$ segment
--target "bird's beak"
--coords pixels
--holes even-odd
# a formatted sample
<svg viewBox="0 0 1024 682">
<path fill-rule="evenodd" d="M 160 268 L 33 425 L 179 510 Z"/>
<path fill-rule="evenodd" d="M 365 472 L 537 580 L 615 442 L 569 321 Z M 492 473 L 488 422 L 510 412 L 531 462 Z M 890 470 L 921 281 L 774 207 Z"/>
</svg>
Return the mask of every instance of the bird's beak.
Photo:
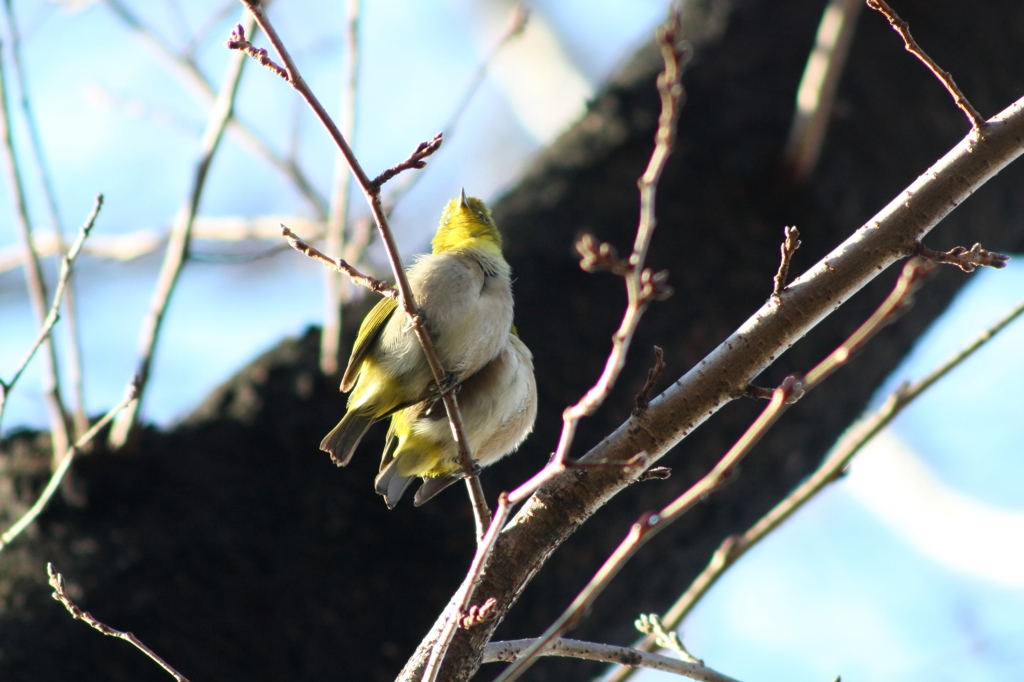
<svg viewBox="0 0 1024 682">
<path fill-rule="evenodd" d="M 462 208 L 466 209 L 470 209 L 468 202 L 466 194 L 464 188 L 461 189 L 460 203 Z"/>
</svg>

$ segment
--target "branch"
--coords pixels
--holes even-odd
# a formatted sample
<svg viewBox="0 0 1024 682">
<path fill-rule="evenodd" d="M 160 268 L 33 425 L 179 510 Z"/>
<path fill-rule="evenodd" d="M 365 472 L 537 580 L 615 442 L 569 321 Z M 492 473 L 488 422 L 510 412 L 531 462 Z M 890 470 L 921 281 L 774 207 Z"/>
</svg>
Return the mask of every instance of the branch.
<svg viewBox="0 0 1024 682">
<path fill-rule="evenodd" d="M 799 230 L 794 226 L 787 226 L 784 230 L 785 239 L 781 247 L 781 260 L 778 272 L 774 278 L 773 297 L 778 299 L 785 287 L 792 258 L 796 250 L 800 247 L 802 243 L 799 238 Z"/>
<path fill-rule="evenodd" d="M 729 537 L 720 544 L 707 566 L 662 618 L 665 629 L 675 630 L 720 577 L 750 549 L 763 539 L 829 484 L 839 479 L 853 457 L 907 407 L 940 379 L 958 366 L 1024 312 L 1024 300 L 1004 317 L 947 360 L 914 384 L 904 384 L 891 394 L 879 409 L 850 428 L 839 440 L 813 475 L 799 486 L 742 535 Z M 634 674 L 634 670 L 621 666 L 604 678 L 602 682 L 624 682 Z M 654 636 L 647 636 L 633 646 L 642 651 L 655 651 L 660 645 Z"/>
<path fill-rule="evenodd" d="M 63 576 L 57 572 L 52 563 L 47 563 L 47 569 L 50 584 L 55 590 L 52 597 L 64 605 L 74 619 L 81 620 L 100 632 L 129 642 L 159 665 L 179 682 L 189 682 L 186 678 L 167 663 L 131 633 L 116 630 L 95 619 L 89 612 L 84 611 L 75 604 L 67 593 Z"/>
<path fill-rule="evenodd" d="M 668 271 L 655 272 L 643 266 L 656 223 L 655 202 L 658 181 L 675 143 L 675 129 L 683 93 L 681 81 L 686 54 L 680 44 L 678 13 L 673 12 L 670 19 L 658 29 L 656 36 L 665 67 L 657 78 L 657 87 L 661 102 L 661 111 L 655 137 L 655 146 L 646 169 L 638 181 L 640 196 L 640 216 L 632 252 L 627 259 L 620 259 L 614 247 L 607 243 L 598 244 L 591 235 L 584 235 L 575 246 L 581 257 L 580 267 L 589 273 L 606 270 L 623 277 L 627 291 L 627 307 L 619 327 L 612 337 L 612 347 L 601 375 L 596 382 L 579 401 L 563 411 L 563 427 L 554 457 L 541 471 L 510 494 L 510 501 L 515 504 L 525 499 L 547 481 L 567 469 L 569 452 L 580 420 L 593 414 L 604 402 L 624 367 L 626 355 L 641 317 L 651 301 L 665 299 L 673 290 L 666 284 Z M 632 454 L 620 460 L 602 460 L 602 464 L 612 461 L 631 469 L 636 462 Z"/>
<path fill-rule="evenodd" d="M 980 243 L 976 243 L 970 250 L 958 246 L 946 252 L 938 252 L 925 247 L 922 243 L 918 243 L 915 253 L 937 263 L 950 264 L 954 265 L 966 273 L 971 273 L 978 267 L 992 267 L 998 269 L 1005 267 L 1010 256 L 989 251 L 982 249 Z"/>
<path fill-rule="evenodd" d="M 130 386 L 126 397 L 79 438 L 77 442 L 64 453 L 63 457 L 57 465 L 48 483 L 34 505 L 14 524 L 0 536 L 0 552 L 39 516 L 59 487 L 62 480 L 76 455 L 122 410 L 133 403 L 138 397 L 138 376 Z"/>
<path fill-rule="evenodd" d="M 985 119 L 970 103 L 956 84 L 949 72 L 942 70 L 934 60 L 919 46 L 910 33 L 908 24 L 883 0 L 867 0 L 867 6 L 883 14 L 893 28 L 903 39 L 906 50 L 914 55 L 925 64 L 953 97 L 957 107 L 961 109 L 967 117 L 973 129 L 980 133 L 986 125 Z"/>
<path fill-rule="evenodd" d="M 65 249 L 62 227 L 50 170 L 45 156 L 36 118 L 30 101 L 27 81 L 22 63 L 21 34 L 16 20 L 12 0 L 4 0 L 5 11 L 9 27 L 14 70 L 20 93 L 20 101 L 29 138 L 31 154 L 37 168 L 46 206 L 57 243 L 57 251 L 63 253 Z M 88 430 L 88 421 L 85 411 L 82 373 L 81 342 L 79 334 L 73 281 L 72 277 L 67 280 L 64 301 L 66 313 L 68 368 L 74 399 L 73 417 L 77 436 Z"/>
<path fill-rule="evenodd" d="M 752 380 L 815 326 L 891 264 L 910 254 L 915 244 L 958 205 L 1024 151 L 1024 99 L 1019 100 L 989 121 L 983 138 L 974 130 L 859 230 L 785 289 L 778 301 L 769 301 L 703 360 L 651 402 L 647 410 L 627 420 L 586 454 L 579 462 L 626 461 L 642 451 L 652 464 L 723 406 L 738 397 Z M 446 669 L 449 680 L 466 680 L 475 672 L 478 654 L 505 614 L 555 549 L 609 499 L 634 482 L 641 473 L 630 468 L 607 467 L 575 468 L 546 482 L 500 534 L 477 590 L 497 599 L 495 619 L 454 635 Z M 402 679 L 411 681 L 424 663 L 439 632 L 439 626 L 452 607 L 452 601 L 406 666 Z"/>
<path fill-rule="evenodd" d="M 737 682 L 734 679 L 700 664 L 640 651 L 632 648 L 560 638 L 553 645 L 541 655 L 569 657 L 612 663 L 618 663 L 634 670 L 639 667 L 675 673 L 688 678 L 705 682 Z M 490 643 L 484 649 L 482 663 L 517 660 L 537 640 L 525 639 Z"/>
<path fill-rule="evenodd" d="M 398 299 L 398 293 L 389 283 L 361 273 L 352 266 L 342 259 L 332 259 L 313 247 L 305 243 L 286 226 L 281 223 L 280 228 L 282 234 L 292 248 L 338 272 L 347 275 L 355 285 L 362 286 L 378 294 L 391 298 Z"/>
<path fill-rule="evenodd" d="M 22 259 L 31 306 L 41 329 L 45 326 L 47 311 L 47 294 L 38 255 L 35 251 L 23 184 L 23 177 L 13 142 L 7 91 L 2 55 L 0 55 L 0 135 L 3 139 L 3 160 L 6 168 L 14 209 L 14 221 L 22 243 Z M 45 334 L 42 343 L 44 365 L 43 370 L 43 386 L 53 446 L 54 463 L 59 454 L 66 450 L 70 442 L 65 410 L 60 391 L 60 379 L 56 351 L 51 338 Z"/>
<path fill-rule="evenodd" d="M 325 301 L 324 318 L 320 340 L 320 367 L 323 374 L 333 377 L 339 369 L 342 323 L 343 279 L 333 272 L 325 272 Z M 360 0 L 347 0 L 347 41 L 348 47 L 347 64 L 339 107 L 342 132 L 346 138 L 354 141 L 359 64 L 359 28 Z M 335 160 L 333 186 L 328 217 L 325 249 L 330 253 L 342 255 L 348 217 L 349 198 L 352 175 L 343 156 L 337 153 Z"/>
<path fill-rule="evenodd" d="M 395 276 L 400 305 L 408 317 L 412 329 L 421 345 L 437 385 L 443 385 L 445 374 L 428 333 L 421 324 L 416 303 L 385 213 L 382 206 L 379 186 L 369 179 L 344 136 L 304 80 L 279 36 L 262 9 L 259 0 L 240 0 L 264 32 L 284 65 L 280 66 L 268 59 L 266 66 L 286 80 L 307 103 L 330 135 L 349 166 L 369 205 Z M 479 478 L 475 473 L 470 448 L 454 391 L 446 391 L 441 394 L 458 449 L 460 462 L 474 511 L 478 539 L 482 538 L 491 519 Z M 255 50 L 257 59 L 263 59 L 246 39 L 244 28 L 238 25 L 226 44 L 229 49 Z"/>
<path fill-rule="evenodd" d="M 217 151 L 232 110 L 246 60 L 242 54 L 237 54 L 229 62 L 221 90 L 213 107 L 200 146 L 200 151 L 188 196 L 176 215 L 154 293 L 140 333 L 139 356 L 136 373 L 139 378 L 139 399 L 117 419 L 109 436 L 109 444 L 116 449 L 127 446 L 137 429 L 138 415 L 163 321 L 177 282 L 189 253 L 193 224 L 205 186 L 208 170 Z M 251 29 L 254 20 L 247 19 Z"/>
<path fill-rule="evenodd" d="M 43 322 L 42 327 L 35 341 L 9 381 L 5 382 L 0 379 L 0 421 L 1 423 L 6 403 L 6 399 L 40 346 L 46 341 L 59 318 L 59 310 L 62 297 L 70 280 L 74 263 L 81 251 L 84 243 L 91 231 L 103 202 L 103 195 L 97 195 L 93 208 L 74 243 L 62 260 L 60 275 L 51 306 Z"/>
</svg>

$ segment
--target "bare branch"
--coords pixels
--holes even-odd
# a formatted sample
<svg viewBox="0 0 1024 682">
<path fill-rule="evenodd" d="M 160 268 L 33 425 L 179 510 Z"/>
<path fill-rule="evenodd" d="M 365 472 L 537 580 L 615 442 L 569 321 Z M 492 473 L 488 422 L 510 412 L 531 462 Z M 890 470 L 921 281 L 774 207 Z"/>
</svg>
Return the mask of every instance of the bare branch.
<svg viewBox="0 0 1024 682">
<path fill-rule="evenodd" d="M 59 318 L 59 311 L 62 298 L 70 281 L 73 265 L 93 227 L 103 202 L 103 195 L 97 195 L 93 208 L 74 243 L 62 261 L 61 271 L 51 306 L 45 318 L 41 329 L 35 341 L 9 381 L 0 381 L 0 421 L 1 423 L 6 403 L 6 399 L 36 352 L 48 337 Z"/>
<path fill-rule="evenodd" d="M 628 560 L 652 537 L 679 518 L 701 500 L 726 484 L 743 458 L 791 405 L 830 376 L 881 329 L 892 321 L 898 313 L 909 306 L 925 275 L 935 267 L 926 261 L 916 258 L 907 263 L 894 289 L 872 316 L 853 333 L 842 345 L 816 366 L 801 380 L 790 376 L 775 390 L 771 401 L 762 413 L 711 471 L 675 500 L 657 513 L 649 513 L 636 522 L 627 536 L 571 604 L 522 657 L 499 676 L 496 682 L 511 682 L 519 678 L 532 664 L 532 659 L 582 617 Z"/>
<path fill-rule="evenodd" d="M 915 250 L 916 254 L 935 262 L 954 265 L 967 273 L 971 273 L 978 267 L 992 267 L 998 269 L 1004 268 L 1010 257 L 1003 254 L 984 250 L 978 242 L 969 250 L 959 246 L 945 252 L 938 252 L 928 248 L 919 242 Z"/>
<path fill-rule="evenodd" d="M 552 643 L 551 648 L 540 655 L 570 657 L 631 666 L 631 669 L 644 668 L 674 673 L 695 680 L 706 682 L 737 682 L 736 680 L 701 664 L 639 651 L 632 648 L 561 638 Z M 490 643 L 485 647 L 482 662 L 515 661 L 537 640 L 525 639 Z"/>
<path fill-rule="evenodd" d="M 935 61 L 919 46 L 910 33 L 908 24 L 883 0 L 867 0 L 867 6 L 883 14 L 893 28 L 903 39 L 906 50 L 916 56 L 934 74 L 953 97 L 957 107 L 963 111 L 975 131 L 981 132 L 986 125 L 986 120 L 971 104 L 956 84 L 950 73 L 941 69 Z"/>
<path fill-rule="evenodd" d="M 415 300 L 385 213 L 382 206 L 379 188 L 368 177 L 347 141 L 301 75 L 285 46 L 257 0 L 240 0 L 267 36 L 283 64 L 284 78 L 308 104 L 332 138 L 351 169 L 370 207 L 396 280 L 400 305 L 409 318 L 410 326 L 421 345 L 437 385 L 442 386 L 446 376 L 429 335 L 421 325 Z M 475 472 L 469 444 L 454 391 L 445 391 L 441 393 L 458 448 L 460 462 L 473 507 L 478 540 L 483 537 L 491 519 L 481 485 Z M 238 43 L 237 49 L 245 49 L 244 32 L 236 30 L 227 46 L 232 48 L 232 41 Z"/>
<path fill-rule="evenodd" d="M 63 253 L 65 249 L 62 227 L 50 170 L 43 149 L 36 118 L 30 100 L 28 86 L 22 62 L 21 35 L 16 19 L 12 0 L 3 0 L 11 38 L 11 50 L 15 75 L 20 93 L 20 102 L 29 136 L 30 148 L 38 173 L 51 225 L 57 240 L 57 251 Z M 76 433 L 80 435 L 88 429 L 88 420 L 85 414 L 80 335 L 78 330 L 73 275 L 67 280 L 64 298 L 65 322 L 67 333 L 67 344 L 68 374 L 71 382 L 74 401 L 73 415 Z"/>
<path fill-rule="evenodd" d="M 133 403 L 137 399 L 139 384 L 137 376 L 130 386 L 126 397 L 95 424 L 84 434 L 63 454 L 46 486 L 33 506 L 14 524 L 0 536 L 0 552 L 39 516 L 55 493 L 77 454 L 92 441 L 95 436 L 122 410 Z"/>
<path fill-rule="evenodd" d="M 784 230 L 785 239 L 781 247 L 781 260 L 778 272 L 774 278 L 773 295 L 777 300 L 785 287 L 792 258 L 796 250 L 800 247 L 802 243 L 799 238 L 799 230 L 794 226 L 787 226 Z"/>
<path fill-rule="evenodd" d="M 324 278 L 325 287 L 324 316 L 320 340 L 320 369 L 326 376 L 333 376 L 339 369 L 342 324 L 343 278 L 333 272 L 327 271 Z M 339 108 L 342 132 L 347 139 L 354 140 L 356 122 L 359 63 L 359 32 L 360 0 L 347 0 L 347 42 L 348 48 L 346 69 Z M 349 198 L 352 175 L 343 156 L 337 153 L 335 160 L 333 186 L 327 223 L 326 252 L 342 255 L 345 234 L 348 223 Z"/>
<path fill-rule="evenodd" d="M 39 257 L 34 248 L 31 225 L 23 185 L 23 177 L 13 142 L 6 81 L 2 56 L 0 54 L 0 135 L 3 139 L 3 161 L 5 165 L 14 206 L 14 221 L 22 243 L 22 257 L 25 277 L 31 306 L 42 331 L 47 314 L 47 294 Z M 48 334 L 43 337 L 42 347 L 43 355 L 44 395 L 52 438 L 54 465 L 61 452 L 66 450 L 70 442 L 65 408 L 61 397 L 60 376 L 55 348 Z"/>
<path fill-rule="evenodd" d="M 189 682 L 186 678 L 150 649 L 131 633 L 116 630 L 99 621 L 88 612 L 84 611 L 75 604 L 67 593 L 63 576 L 57 572 L 52 563 L 47 563 L 47 569 L 50 584 L 55 590 L 52 597 L 64 605 L 74 619 L 81 620 L 102 633 L 129 642 L 159 665 L 179 682 Z"/>
<path fill-rule="evenodd" d="M 426 164 L 425 159 L 438 150 L 443 142 L 444 132 L 439 132 L 429 141 L 421 142 L 408 158 L 383 172 L 371 181 L 371 185 L 376 192 L 387 182 L 405 170 L 425 168 Z"/>
<path fill-rule="evenodd" d="M 398 292 L 393 286 L 386 282 L 361 273 L 352 266 L 342 259 L 332 259 L 303 241 L 286 226 L 280 224 L 281 233 L 286 239 L 292 248 L 321 263 L 335 271 L 346 275 L 356 284 L 384 296 L 398 300 Z"/>
<path fill-rule="evenodd" d="M 213 107 L 200 146 L 200 151 L 188 196 L 176 216 L 159 276 L 141 332 L 139 358 L 136 373 L 139 378 L 139 398 L 116 420 L 109 437 L 109 443 L 116 448 L 127 446 L 136 430 L 139 411 L 163 321 L 177 282 L 189 253 L 193 224 L 205 186 L 208 171 L 219 146 L 232 111 L 246 60 L 244 54 L 238 53 L 229 63 L 221 90 Z M 255 22 L 247 17 L 250 29 Z"/>
<path fill-rule="evenodd" d="M 707 566 L 662 618 L 664 626 L 670 630 L 676 629 L 699 601 L 726 571 L 750 549 L 768 535 L 829 484 L 837 480 L 855 455 L 876 435 L 907 407 L 940 379 L 958 366 L 1024 312 L 1023 300 L 1015 308 L 946 361 L 915 383 L 902 385 L 888 397 L 880 408 L 851 427 L 834 446 L 814 474 L 806 480 L 742 535 L 729 537 L 720 544 Z M 621 666 L 604 678 L 604 682 L 624 682 L 634 674 L 634 670 Z M 656 651 L 661 645 L 655 636 L 648 636 L 633 645 L 641 651 Z"/>
</svg>

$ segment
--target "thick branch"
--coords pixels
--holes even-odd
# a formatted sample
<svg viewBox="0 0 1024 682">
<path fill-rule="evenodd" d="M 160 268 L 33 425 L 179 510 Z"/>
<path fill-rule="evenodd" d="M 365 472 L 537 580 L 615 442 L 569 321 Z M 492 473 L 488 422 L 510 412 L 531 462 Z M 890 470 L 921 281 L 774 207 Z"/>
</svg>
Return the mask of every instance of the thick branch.
<svg viewBox="0 0 1024 682">
<path fill-rule="evenodd" d="M 625 461 L 640 451 L 648 453 L 653 463 L 721 407 L 739 395 L 748 383 L 810 330 L 891 264 L 911 253 L 916 243 L 955 207 L 1024 151 L 1024 98 L 987 122 L 984 140 L 973 131 L 850 238 L 783 291 L 779 301 L 769 301 L 707 357 L 651 403 L 648 409 L 625 422 L 584 457 L 582 461 Z M 638 471 L 608 467 L 573 468 L 545 484 L 528 502 L 499 537 L 480 589 L 497 599 L 496 619 L 456 634 L 449 657 L 448 679 L 467 680 L 477 668 L 480 650 L 506 612 L 552 552 L 596 510 L 640 475 Z M 405 669 L 414 669 L 425 658 L 438 631 L 436 625 Z"/>
</svg>

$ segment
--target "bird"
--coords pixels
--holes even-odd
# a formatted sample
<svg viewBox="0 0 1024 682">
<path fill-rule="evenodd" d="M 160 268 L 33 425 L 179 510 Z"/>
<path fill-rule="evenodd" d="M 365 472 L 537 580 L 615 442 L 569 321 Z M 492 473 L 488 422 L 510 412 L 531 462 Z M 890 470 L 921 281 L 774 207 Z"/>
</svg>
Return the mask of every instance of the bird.
<svg viewBox="0 0 1024 682">
<path fill-rule="evenodd" d="M 433 342 L 440 363 L 448 375 L 438 388 L 423 350 L 394 298 L 383 298 L 362 321 L 341 384 L 341 391 L 349 393 L 346 414 L 320 444 L 338 466 L 346 466 L 370 425 L 404 409 L 420 403 L 474 375 L 504 350 L 514 316 L 510 266 L 502 255 L 502 238 L 484 201 L 467 195 L 464 191 L 446 204 L 429 254 L 421 255 L 406 271 L 422 323 Z"/>
<path fill-rule="evenodd" d="M 503 351 L 482 369 L 459 384 L 457 396 L 463 423 L 476 469 L 489 466 L 515 450 L 532 430 L 537 412 L 537 391 L 531 352 L 512 327 Z M 442 400 L 439 395 L 393 414 L 379 473 L 375 481 L 375 490 L 383 496 L 389 508 L 393 508 L 416 477 L 425 479 L 414 496 L 414 506 L 420 506 L 442 490 L 463 477 L 456 444 Z"/>
</svg>

